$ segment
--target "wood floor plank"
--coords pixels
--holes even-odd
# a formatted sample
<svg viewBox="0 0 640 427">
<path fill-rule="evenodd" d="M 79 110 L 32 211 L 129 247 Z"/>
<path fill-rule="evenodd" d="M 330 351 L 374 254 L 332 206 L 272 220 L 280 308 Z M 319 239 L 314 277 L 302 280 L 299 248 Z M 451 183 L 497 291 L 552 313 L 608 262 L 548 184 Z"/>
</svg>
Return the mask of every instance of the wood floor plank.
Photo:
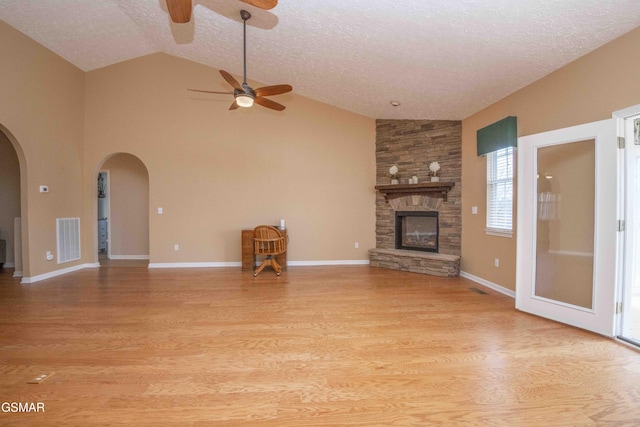
<svg viewBox="0 0 640 427">
<path fill-rule="evenodd" d="M 0 413 L 0 425 L 131 425 L 256 426 L 563 425 L 640 426 L 640 352 L 609 339 L 514 310 L 514 300 L 463 278 L 442 278 L 361 266 L 319 267 L 291 267 L 279 277 L 264 273 L 256 278 L 238 269 L 165 269 L 127 268 L 123 262 L 97 269 L 88 269 L 29 285 L 22 285 L 6 270 L 0 273 L 0 401 L 5 402 L 44 402 L 45 413 Z M 26 384 L 41 372 L 57 373 L 42 384 Z"/>
</svg>

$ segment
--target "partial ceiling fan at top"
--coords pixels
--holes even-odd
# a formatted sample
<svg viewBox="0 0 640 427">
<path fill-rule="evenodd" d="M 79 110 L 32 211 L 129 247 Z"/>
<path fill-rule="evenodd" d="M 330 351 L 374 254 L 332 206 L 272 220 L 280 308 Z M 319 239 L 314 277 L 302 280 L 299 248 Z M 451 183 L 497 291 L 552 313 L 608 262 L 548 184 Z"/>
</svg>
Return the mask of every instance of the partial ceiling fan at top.
<svg viewBox="0 0 640 427">
<path fill-rule="evenodd" d="M 172 21 L 175 23 L 186 23 L 191 20 L 192 10 L 192 0 L 166 0 L 167 8 Z M 239 0 L 243 2 L 262 9 L 268 10 L 274 8 L 277 4 L 279 0 Z"/>
<path fill-rule="evenodd" d="M 191 91 L 215 94 L 232 94 L 235 99 L 228 110 L 234 110 L 240 107 L 249 107 L 253 106 L 254 102 L 267 108 L 282 112 L 286 107 L 281 104 L 264 97 L 283 94 L 292 91 L 292 86 L 287 84 L 268 86 L 255 89 L 251 88 L 247 83 L 246 70 L 246 32 L 247 20 L 251 19 L 251 14 L 245 10 L 241 10 L 240 14 L 243 21 L 243 65 L 244 71 L 242 85 L 229 73 L 220 69 L 220 73 L 227 83 L 233 87 L 233 92 L 223 92 L 195 89 L 187 89 Z"/>
</svg>

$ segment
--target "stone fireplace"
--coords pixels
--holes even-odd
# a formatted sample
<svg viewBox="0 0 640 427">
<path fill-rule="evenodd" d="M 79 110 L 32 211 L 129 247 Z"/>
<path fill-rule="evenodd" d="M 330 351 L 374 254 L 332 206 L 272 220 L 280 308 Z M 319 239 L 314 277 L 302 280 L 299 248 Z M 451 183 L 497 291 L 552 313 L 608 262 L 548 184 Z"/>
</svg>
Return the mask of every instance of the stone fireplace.
<svg viewBox="0 0 640 427">
<path fill-rule="evenodd" d="M 461 236 L 461 121 L 417 120 L 376 120 L 376 132 L 377 193 L 376 200 L 376 248 L 370 251 L 370 264 L 374 266 L 448 277 L 457 276 L 460 268 Z M 441 166 L 439 183 L 430 183 L 429 164 L 437 160 Z M 401 184 L 391 185 L 388 171 L 393 164 L 399 168 Z M 428 229 L 425 224 L 415 225 L 414 218 L 437 218 L 436 230 Z M 402 233 L 402 221 L 397 232 L 396 227 L 399 216 L 409 227 L 406 233 Z M 408 184 L 408 178 L 418 176 L 418 184 Z"/>
</svg>

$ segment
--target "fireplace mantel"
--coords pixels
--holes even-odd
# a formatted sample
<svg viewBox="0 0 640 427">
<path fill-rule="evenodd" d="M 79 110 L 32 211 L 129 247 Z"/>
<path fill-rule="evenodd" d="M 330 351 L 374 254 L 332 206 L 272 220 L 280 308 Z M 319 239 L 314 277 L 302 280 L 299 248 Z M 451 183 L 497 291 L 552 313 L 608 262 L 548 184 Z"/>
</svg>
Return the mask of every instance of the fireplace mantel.
<svg viewBox="0 0 640 427">
<path fill-rule="evenodd" d="M 385 195 L 387 199 L 394 199 L 400 197 L 415 195 L 425 195 L 431 197 L 438 197 L 443 199 L 443 201 L 447 201 L 447 193 L 455 186 L 455 182 L 424 182 L 426 183 L 410 184 L 401 184 L 379 185 L 375 186 L 376 189 Z"/>
</svg>

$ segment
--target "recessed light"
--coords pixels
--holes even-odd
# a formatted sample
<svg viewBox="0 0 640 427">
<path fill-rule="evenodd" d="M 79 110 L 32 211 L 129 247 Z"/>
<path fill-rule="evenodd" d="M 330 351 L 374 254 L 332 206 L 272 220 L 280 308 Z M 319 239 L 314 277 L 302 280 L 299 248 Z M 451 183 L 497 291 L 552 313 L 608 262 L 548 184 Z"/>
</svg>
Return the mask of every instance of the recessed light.
<svg viewBox="0 0 640 427">
<path fill-rule="evenodd" d="M 391 102 L 390 100 L 390 104 L 395 107 L 397 107 L 401 105 L 402 104 L 398 101 L 396 101 L 392 100 Z"/>
</svg>

